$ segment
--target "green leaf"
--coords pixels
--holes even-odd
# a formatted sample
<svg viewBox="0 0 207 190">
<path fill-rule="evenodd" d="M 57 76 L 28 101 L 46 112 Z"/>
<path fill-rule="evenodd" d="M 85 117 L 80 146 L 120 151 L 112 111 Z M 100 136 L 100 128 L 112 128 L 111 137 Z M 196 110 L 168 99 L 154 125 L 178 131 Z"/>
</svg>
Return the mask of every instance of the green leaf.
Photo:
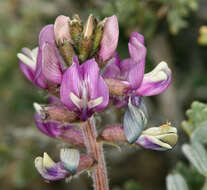
<svg viewBox="0 0 207 190">
<path fill-rule="evenodd" d="M 191 108 L 186 111 L 186 116 L 187 114 L 188 119 L 187 121 L 183 121 L 182 123 L 182 127 L 185 132 L 190 135 L 191 135 L 196 128 L 203 126 L 204 123 L 207 122 L 207 105 L 203 103 L 196 101 L 194 101 L 191 106 Z"/>
<path fill-rule="evenodd" d="M 168 12 L 167 16 L 167 20 L 170 26 L 170 32 L 175 35 L 178 34 L 179 31 L 184 28 L 187 27 L 187 23 L 182 17 L 177 9 L 172 9 Z"/>
<path fill-rule="evenodd" d="M 187 158 L 191 163 L 198 171 L 201 174 L 207 177 L 207 154 L 205 148 L 201 144 L 197 142 L 193 142 L 193 145 L 185 144 L 182 146 L 182 150 L 185 155 Z"/>
<path fill-rule="evenodd" d="M 186 114 L 189 118 L 190 119 L 191 119 L 194 125 L 198 125 L 202 123 L 203 122 L 207 121 L 207 105 L 203 103 L 196 101 L 194 101 L 191 106 L 191 109 L 187 110 Z"/>
<path fill-rule="evenodd" d="M 184 177 L 189 188 L 189 190 L 201 189 L 205 181 L 205 177 L 199 173 L 198 172 L 196 168 L 194 167 L 189 167 L 185 165 L 186 164 L 182 162 L 178 162 L 176 165 L 176 169 L 175 170 L 176 172 L 181 174 Z"/>
<path fill-rule="evenodd" d="M 181 175 L 177 173 L 178 174 L 171 174 L 167 176 L 167 189 L 170 190 L 188 190 L 188 187 L 185 181 L 185 179 L 181 176 L 183 175 Z"/>
<path fill-rule="evenodd" d="M 207 121 L 205 122 L 204 122 L 197 127 L 193 132 L 191 136 L 191 141 L 193 142 L 197 141 L 202 144 L 207 145 L 207 137 L 206 139 L 207 135 Z"/>
</svg>

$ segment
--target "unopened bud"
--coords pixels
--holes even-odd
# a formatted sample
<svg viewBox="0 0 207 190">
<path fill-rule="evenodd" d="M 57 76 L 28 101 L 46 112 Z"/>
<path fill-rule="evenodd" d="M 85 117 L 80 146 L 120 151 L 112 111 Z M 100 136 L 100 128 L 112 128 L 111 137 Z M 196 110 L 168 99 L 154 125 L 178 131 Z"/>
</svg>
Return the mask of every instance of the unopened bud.
<svg viewBox="0 0 207 190">
<path fill-rule="evenodd" d="M 92 48 L 93 42 L 92 40 L 94 31 L 94 19 L 93 15 L 90 15 L 84 26 L 83 33 L 79 42 L 79 59 L 81 62 L 85 61 L 88 57 Z"/>
<path fill-rule="evenodd" d="M 84 26 L 83 33 L 83 37 L 86 38 L 91 38 L 93 34 L 94 30 L 94 17 L 91 13 L 91 16 L 90 14 Z"/>
<path fill-rule="evenodd" d="M 73 128 L 69 128 L 71 129 L 63 130 L 62 129 L 62 133 L 60 137 L 62 141 L 63 141 L 72 145 L 74 145 L 80 147 L 85 147 L 83 135 L 82 135 L 81 131 L 78 130 Z"/>
<path fill-rule="evenodd" d="M 118 25 L 118 21 L 116 16 L 112 16 L 108 18 L 107 18 L 105 23 L 104 26 L 102 38 L 100 44 L 99 53 L 98 51 L 99 59 L 101 59 L 103 63 L 108 60 L 112 57 L 116 49 L 118 42 L 119 30 Z"/>
<path fill-rule="evenodd" d="M 69 24 L 70 28 L 70 34 L 74 43 L 74 45 L 77 49 L 78 45 L 78 43 L 80 39 L 80 38 L 83 28 L 81 21 L 78 15 L 74 15 L 73 19 L 74 18 L 72 21 L 71 20 Z"/>
<path fill-rule="evenodd" d="M 104 25 L 107 19 L 105 18 L 103 21 L 99 22 L 95 30 L 94 34 L 93 45 L 92 49 L 91 56 L 96 53 L 99 48 L 102 37 Z"/>
<path fill-rule="evenodd" d="M 54 25 L 54 31 L 56 43 L 57 43 L 59 47 L 59 44 L 63 44 L 65 40 L 66 41 L 72 43 L 70 34 L 69 30 L 69 26 L 70 18 L 62 15 L 57 17 Z"/>
<path fill-rule="evenodd" d="M 72 64 L 72 60 L 75 55 L 76 55 L 73 47 L 70 43 L 66 42 L 65 43 L 58 47 L 61 54 L 68 66 L 71 66 Z"/>
<path fill-rule="evenodd" d="M 85 154 L 81 154 L 80 156 L 80 160 L 78 168 L 78 173 L 82 173 L 84 171 L 88 169 L 90 169 L 94 166 L 95 162 L 95 160 L 90 156 Z"/>
<path fill-rule="evenodd" d="M 125 135 L 124 136 L 124 131 L 122 126 L 114 125 L 115 126 L 110 126 L 103 129 L 103 130 L 98 138 L 98 141 L 115 142 L 125 142 L 127 141 Z"/>
<path fill-rule="evenodd" d="M 36 103 L 33 104 L 33 105 L 36 111 L 41 117 L 41 119 L 49 121 L 55 121 L 66 122 L 70 123 L 74 122 L 78 120 L 78 118 L 77 114 L 73 112 L 68 110 L 65 106 L 61 105 L 43 105 Z"/>
</svg>

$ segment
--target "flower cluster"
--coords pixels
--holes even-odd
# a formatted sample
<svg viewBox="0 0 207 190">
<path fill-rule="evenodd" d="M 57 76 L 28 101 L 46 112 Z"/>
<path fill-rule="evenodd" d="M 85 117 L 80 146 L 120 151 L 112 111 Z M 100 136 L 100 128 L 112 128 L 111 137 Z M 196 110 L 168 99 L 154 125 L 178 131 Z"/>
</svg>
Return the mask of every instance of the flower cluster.
<svg viewBox="0 0 207 190">
<path fill-rule="evenodd" d="M 158 150 L 167 150 L 172 148 L 176 144 L 177 138 L 177 133 L 176 128 L 172 127 L 168 124 L 160 127 L 154 127 L 144 130 L 147 125 L 148 116 L 146 107 L 143 100 L 142 96 L 151 96 L 159 94 L 165 91 L 168 87 L 171 81 L 171 71 L 168 67 L 167 63 L 163 62 L 159 63 L 151 72 L 144 74 L 145 68 L 145 63 L 147 50 L 144 44 L 144 38 L 140 33 L 132 32 L 128 45 L 130 57 L 121 61 L 116 51 L 119 34 L 118 22 L 116 16 L 112 16 L 99 21 L 92 15 L 90 15 L 84 25 L 78 15 L 74 15 L 73 20 L 65 16 L 58 16 L 54 24 L 47 25 L 41 31 L 39 35 L 39 42 L 38 47 L 31 50 L 27 48 L 23 48 L 21 52 L 17 55 L 19 59 L 19 65 L 22 72 L 28 80 L 38 87 L 48 92 L 50 105 L 41 105 L 34 102 L 35 114 L 35 121 L 38 128 L 41 132 L 50 137 L 59 139 L 77 147 L 81 147 L 86 149 L 87 153 L 81 155 L 77 149 L 62 149 L 60 155 L 60 162 L 56 163 L 45 152 L 43 157 L 36 158 L 35 163 L 36 168 L 44 179 L 50 181 L 57 180 L 81 173 L 83 171 L 94 168 L 94 174 L 95 186 L 98 190 L 99 181 L 106 176 L 106 172 L 102 170 L 104 174 L 100 174 L 99 167 L 104 168 L 105 165 L 102 153 L 102 144 L 110 142 L 116 143 L 123 142 L 140 146 L 144 148 Z M 118 107 L 122 107 L 126 109 L 122 125 L 117 125 L 105 127 L 101 134 L 97 134 L 95 127 L 93 114 L 107 109 L 110 105 L 114 105 Z M 107 190 L 107 180 L 101 184 L 104 184 Z"/>
</svg>

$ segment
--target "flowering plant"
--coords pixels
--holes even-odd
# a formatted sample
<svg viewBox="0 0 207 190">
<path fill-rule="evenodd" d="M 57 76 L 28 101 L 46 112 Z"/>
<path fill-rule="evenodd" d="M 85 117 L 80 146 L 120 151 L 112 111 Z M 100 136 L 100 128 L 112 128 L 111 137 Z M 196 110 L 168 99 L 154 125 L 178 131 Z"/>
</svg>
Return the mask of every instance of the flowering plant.
<svg viewBox="0 0 207 190">
<path fill-rule="evenodd" d="M 42 177 L 47 181 L 53 181 L 61 179 L 69 179 L 85 171 L 91 171 L 95 190 L 105 190 L 109 189 L 104 157 L 103 150 L 103 144 L 108 143 L 115 144 L 121 142 L 138 146 L 148 149 L 159 150 L 169 150 L 176 144 L 177 138 L 177 130 L 168 123 L 158 127 L 153 127 L 146 129 L 148 118 L 147 109 L 144 103 L 143 96 L 151 96 L 159 94 L 165 91 L 168 87 L 171 81 L 171 71 L 165 62 L 159 63 L 154 70 L 148 73 L 144 74 L 145 66 L 145 60 L 147 51 L 144 42 L 144 38 L 140 33 L 132 32 L 128 45 L 129 53 L 130 57 L 128 59 L 120 60 L 116 50 L 118 42 L 119 31 L 117 17 L 112 16 L 100 21 L 90 14 L 84 26 L 78 15 L 74 15 L 72 21 L 69 17 L 63 16 L 58 16 L 54 24 L 45 26 L 41 31 L 39 37 L 39 43 L 38 47 L 32 50 L 25 48 L 17 55 L 19 59 L 19 65 L 22 72 L 34 85 L 48 92 L 50 105 L 41 105 L 34 102 L 35 114 L 35 121 L 38 128 L 41 132 L 50 137 L 59 139 L 85 151 L 81 151 L 77 149 L 65 147 L 60 152 L 60 162 L 54 162 L 47 153 L 35 159 L 35 166 Z M 126 109 L 123 120 L 123 124 L 108 126 L 105 127 L 100 134 L 97 133 L 95 123 L 96 117 L 94 114 L 105 110 L 113 105 Z"/>
</svg>

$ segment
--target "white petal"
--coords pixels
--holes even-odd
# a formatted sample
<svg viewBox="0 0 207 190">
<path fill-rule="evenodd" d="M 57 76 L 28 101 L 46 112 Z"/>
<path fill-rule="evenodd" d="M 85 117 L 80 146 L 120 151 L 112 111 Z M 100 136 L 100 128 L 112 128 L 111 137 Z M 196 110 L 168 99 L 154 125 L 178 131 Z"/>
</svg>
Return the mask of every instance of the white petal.
<svg viewBox="0 0 207 190">
<path fill-rule="evenodd" d="M 82 105 L 81 107 L 82 103 L 82 100 L 73 93 L 71 91 L 70 96 L 70 97 L 73 103 L 80 109 L 81 109 Z"/>
<path fill-rule="evenodd" d="M 103 102 L 103 97 L 100 97 L 93 100 L 90 100 L 88 103 L 88 108 L 91 109 L 99 105 Z"/>
<path fill-rule="evenodd" d="M 76 173 L 78 168 L 80 157 L 79 151 L 75 149 L 68 149 L 64 148 L 66 149 L 61 149 L 60 155 L 60 159 L 62 163 L 64 168 L 71 173 L 74 174 Z"/>
<path fill-rule="evenodd" d="M 44 172 L 43 162 L 43 158 L 42 157 L 39 157 L 35 158 L 35 162 L 34 160 L 35 166 L 36 168 L 41 175 L 42 175 L 46 172 Z"/>
<path fill-rule="evenodd" d="M 144 77 L 148 77 L 147 78 L 149 77 L 152 82 L 157 82 L 165 80 L 167 80 L 168 76 L 170 72 L 170 70 L 166 62 L 163 61 L 161 62 L 150 72 L 144 75 Z"/>
<path fill-rule="evenodd" d="M 36 66 L 36 61 L 35 61 L 31 59 L 25 55 L 21 53 L 18 53 L 17 56 L 22 62 L 34 70 L 35 70 Z"/>
<path fill-rule="evenodd" d="M 37 46 L 36 48 L 32 49 L 32 56 L 35 61 L 37 60 L 37 57 L 39 48 Z"/>
<path fill-rule="evenodd" d="M 47 153 L 44 153 L 43 158 L 43 167 L 46 168 L 50 168 L 54 166 L 55 164 L 55 163 L 50 157 Z"/>
<path fill-rule="evenodd" d="M 40 115 L 42 114 L 43 110 L 40 104 L 39 104 L 35 102 L 34 101 L 33 106 L 36 112 Z"/>
</svg>

